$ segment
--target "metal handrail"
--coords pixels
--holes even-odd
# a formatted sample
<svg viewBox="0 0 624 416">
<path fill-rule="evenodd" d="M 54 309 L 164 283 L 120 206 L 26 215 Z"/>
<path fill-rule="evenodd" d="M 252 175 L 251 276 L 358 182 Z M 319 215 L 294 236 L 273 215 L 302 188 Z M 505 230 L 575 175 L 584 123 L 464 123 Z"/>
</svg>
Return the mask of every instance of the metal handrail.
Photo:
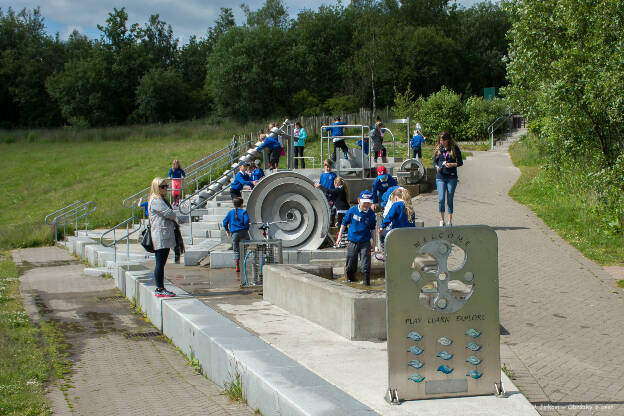
<svg viewBox="0 0 624 416">
<path fill-rule="evenodd" d="M 126 259 L 128 262 L 130 258 L 129 247 L 130 236 L 135 233 L 139 231 L 143 228 L 143 224 L 139 223 L 139 227 L 134 230 L 134 217 L 129 217 L 129 218 L 116 225 L 112 227 L 108 230 L 103 233 L 100 237 L 100 244 L 105 247 L 114 247 L 114 262 L 117 262 L 116 254 L 117 250 L 117 243 L 125 239 L 127 247 L 127 255 Z M 126 224 L 126 234 L 118 239 L 116 237 L 116 230 Z M 113 241 L 109 244 L 104 243 L 104 237 L 112 232 L 113 234 Z M 131 231 L 129 223 L 132 222 L 132 231 Z"/>
<path fill-rule="evenodd" d="M 253 134 L 247 139 L 245 135 L 245 140 L 240 143 L 234 139 L 229 148 L 229 152 L 218 157 L 210 162 L 210 182 L 194 193 L 181 200 L 178 206 L 178 211 L 182 214 L 188 216 L 190 238 L 191 246 L 193 243 L 193 230 L 192 213 L 206 204 L 209 199 L 205 199 L 198 204 L 192 204 L 190 200 L 200 193 L 206 190 L 217 182 L 222 180 L 227 174 L 238 167 L 244 162 L 240 161 L 236 164 L 232 163 L 235 159 L 240 157 L 243 149 L 248 149 L 253 141 Z M 214 180 L 212 180 L 213 167 L 215 173 L 221 169 L 225 169 L 225 173 L 223 173 Z M 222 192 L 226 188 L 224 187 L 215 193 L 212 197 L 214 197 Z M 231 169 L 226 168 L 228 164 L 232 164 Z M 186 211 L 184 207 L 189 207 Z M 206 176 L 207 174 L 202 175 Z"/>
<path fill-rule="evenodd" d="M 63 208 L 47 215 L 44 220 L 46 224 L 53 226 L 55 230 L 55 242 L 58 242 L 58 226 L 63 224 L 64 232 L 64 236 L 66 239 L 67 234 L 66 230 L 67 224 L 75 222 L 75 230 L 78 231 L 78 220 L 85 217 L 85 232 L 88 236 L 88 215 L 97 209 L 97 204 L 93 201 L 84 202 L 79 199 Z M 50 219 L 54 214 L 55 216 Z"/>
<path fill-rule="evenodd" d="M 177 178 L 164 178 L 164 180 L 171 184 L 172 180 L 182 180 L 182 187 L 173 189 L 171 185 L 168 187 L 170 191 L 181 191 L 181 197 L 184 198 L 184 189 L 190 184 L 195 183 L 195 193 L 199 191 L 199 182 L 208 175 L 212 181 L 213 166 L 216 159 L 220 160 L 225 156 L 230 155 L 233 149 L 240 146 L 237 136 L 233 136 L 231 143 L 227 146 L 193 163 L 187 167 L 187 171 L 191 167 L 196 167 L 188 172 L 185 178 L 181 179 Z M 137 206 L 137 202 L 141 199 L 146 199 L 149 195 L 151 187 L 147 187 L 128 197 L 122 201 L 122 205 L 128 208 L 132 208 L 132 218 L 135 218 L 135 210 Z M 130 206 L 126 205 L 131 202 Z M 247 140 L 244 144 L 248 143 Z"/>
<path fill-rule="evenodd" d="M 366 125 L 325 125 L 321 127 L 321 161 L 323 158 L 323 142 L 325 138 L 327 140 L 328 156 L 331 159 L 331 152 L 330 139 L 336 138 L 349 139 L 362 139 L 362 178 L 364 178 L 364 162 L 365 158 L 363 149 L 364 147 L 364 140 L 368 138 L 368 133 L 364 135 L 364 129 L 367 128 L 369 133 L 371 129 Z M 359 135 L 353 135 L 331 136 L 327 130 L 327 137 L 324 134 L 326 128 L 336 128 L 334 127 L 351 128 L 360 128 L 362 133 Z M 393 153 L 394 158 L 396 155 L 396 142 L 395 137 L 391 130 L 384 127 L 383 130 L 388 132 L 392 135 Z M 370 165 L 372 157 L 371 149 L 372 149 L 371 143 L 369 143 L 369 151 L 367 157 Z M 336 169 L 339 174 L 340 171 L 338 163 Z"/>
<path fill-rule="evenodd" d="M 510 119 L 513 115 L 511 111 L 511 107 L 509 105 L 503 114 L 502 114 L 493 122 L 488 126 L 487 131 L 490 136 L 491 144 L 491 151 L 494 147 L 494 131 L 498 129 L 505 122 Z"/>
</svg>

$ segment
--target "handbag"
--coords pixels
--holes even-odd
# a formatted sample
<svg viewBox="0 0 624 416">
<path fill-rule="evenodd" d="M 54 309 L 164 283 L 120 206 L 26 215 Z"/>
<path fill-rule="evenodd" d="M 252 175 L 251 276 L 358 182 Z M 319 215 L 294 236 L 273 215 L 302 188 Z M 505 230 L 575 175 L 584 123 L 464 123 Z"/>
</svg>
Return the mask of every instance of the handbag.
<svg viewBox="0 0 624 416">
<path fill-rule="evenodd" d="M 149 223 L 144 231 L 143 229 L 141 241 L 140 243 L 147 252 L 153 253 L 155 252 L 152 238 L 151 233 L 151 228 Z"/>
</svg>

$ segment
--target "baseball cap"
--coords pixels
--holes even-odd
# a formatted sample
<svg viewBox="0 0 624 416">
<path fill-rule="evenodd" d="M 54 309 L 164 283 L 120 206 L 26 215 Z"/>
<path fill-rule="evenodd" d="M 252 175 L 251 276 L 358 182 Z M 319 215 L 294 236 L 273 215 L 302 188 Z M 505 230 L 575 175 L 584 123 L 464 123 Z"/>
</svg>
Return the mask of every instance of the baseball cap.
<svg viewBox="0 0 624 416">
<path fill-rule="evenodd" d="M 241 164 L 243 166 L 248 166 L 251 164 L 247 161 L 242 161 Z"/>
<path fill-rule="evenodd" d="M 377 175 L 385 175 L 387 172 L 386 167 L 384 166 L 378 166 L 377 169 Z"/>
<path fill-rule="evenodd" d="M 373 203 L 373 196 L 371 192 L 367 190 L 363 190 L 365 191 L 362 191 L 359 197 L 360 202 L 364 202 Z"/>
</svg>

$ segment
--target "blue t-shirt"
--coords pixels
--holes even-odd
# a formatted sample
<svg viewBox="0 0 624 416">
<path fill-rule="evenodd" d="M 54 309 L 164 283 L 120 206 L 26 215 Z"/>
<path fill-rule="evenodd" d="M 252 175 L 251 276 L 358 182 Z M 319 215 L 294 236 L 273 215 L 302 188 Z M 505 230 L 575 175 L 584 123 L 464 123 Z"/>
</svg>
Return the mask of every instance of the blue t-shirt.
<svg viewBox="0 0 624 416">
<path fill-rule="evenodd" d="M 256 168 L 251 174 L 251 179 L 254 181 L 256 181 L 265 176 L 264 170 L 260 168 Z"/>
<path fill-rule="evenodd" d="M 246 173 L 241 172 L 239 171 L 236 175 L 234 180 L 231 185 L 231 189 L 233 189 L 237 191 L 239 191 L 246 185 L 252 187 L 253 189 L 254 185 L 250 176 Z"/>
<path fill-rule="evenodd" d="M 404 201 L 396 201 L 391 207 L 388 213 L 382 222 L 381 227 L 382 229 L 387 227 L 391 224 L 391 229 L 400 228 L 415 227 L 414 221 L 416 216 L 412 212 L 411 220 L 412 222 L 409 221 L 405 207 Z"/>
<path fill-rule="evenodd" d="M 381 199 L 380 204 L 382 208 L 385 208 L 390 197 L 390 196 L 394 190 L 398 189 L 399 187 L 397 184 L 396 186 L 392 186 L 387 189 L 383 194 L 381 197 Z"/>
<path fill-rule="evenodd" d="M 390 175 L 386 174 L 387 175 L 381 175 L 376 178 L 373 184 L 372 192 L 373 194 L 373 203 L 377 203 L 378 199 L 386 192 L 388 188 L 398 185 L 397 181 Z"/>
<path fill-rule="evenodd" d="M 365 212 L 360 211 L 358 204 L 348 210 L 341 224 L 348 227 L 348 240 L 351 242 L 365 242 L 371 239 L 372 235 L 371 231 L 375 229 L 376 223 L 376 218 L 372 208 Z"/>
<path fill-rule="evenodd" d="M 336 136 L 343 136 L 344 132 L 343 127 L 326 127 L 325 130 L 331 132 L 331 136 L 335 137 Z M 348 124 L 345 122 L 335 122 L 331 124 L 333 125 L 331 126 L 340 126 Z M 344 140 L 343 138 L 339 137 L 337 138 L 333 138 L 334 143 L 335 141 Z"/>
<path fill-rule="evenodd" d="M 236 208 L 229 211 L 223 221 L 223 227 L 228 231 L 232 233 L 242 230 L 249 230 L 250 224 L 249 217 L 247 211 L 241 208 Z M 235 216 L 237 213 L 238 219 Z"/>
<path fill-rule="evenodd" d="M 319 184 L 329 190 L 334 189 L 334 180 L 336 179 L 337 175 L 333 172 L 325 172 L 320 175 Z"/>
<path fill-rule="evenodd" d="M 414 136 L 413 135 L 412 141 L 411 139 L 410 145 L 412 149 L 421 148 L 421 146 L 425 141 L 423 136 L 419 134 Z"/>
<path fill-rule="evenodd" d="M 147 218 L 149 217 L 149 213 L 148 208 L 149 204 L 148 201 L 145 201 L 138 205 L 144 209 L 144 213 L 146 219 Z"/>
<path fill-rule="evenodd" d="M 180 179 L 186 176 L 186 175 L 183 169 L 177 168 L 175 170 L 172 168 L 171 168 L 168 174 L 168 177 L 171 178 L 176 179 Z"/>
<path fill-rule="evenodd" d="M 263 142 L 257 149 L 258 152 L 262 151 L 265 148 L 272 149 L 279 148 L 282 146 L 279 142 L 277 137 L 269 136 L 265 138 Z"/>
</svg>

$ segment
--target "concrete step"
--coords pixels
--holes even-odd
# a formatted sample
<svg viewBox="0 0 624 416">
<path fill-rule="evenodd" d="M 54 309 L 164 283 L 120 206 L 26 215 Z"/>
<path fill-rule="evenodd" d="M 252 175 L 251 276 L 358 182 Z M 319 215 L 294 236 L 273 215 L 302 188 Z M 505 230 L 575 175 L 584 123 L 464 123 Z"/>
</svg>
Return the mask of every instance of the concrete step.
<svg viewBox="0 0 624 416">
<path fill-rule="evenodd" d="M 199 264 L 202 259 L 209 255 L 211 250 L 221 244 L 219 239 L 206 239 L 198 244 L 191 246 L 186 247 L 186 250 L 184 254 L 184 266 L 190 266 Z"/>
</svg>

